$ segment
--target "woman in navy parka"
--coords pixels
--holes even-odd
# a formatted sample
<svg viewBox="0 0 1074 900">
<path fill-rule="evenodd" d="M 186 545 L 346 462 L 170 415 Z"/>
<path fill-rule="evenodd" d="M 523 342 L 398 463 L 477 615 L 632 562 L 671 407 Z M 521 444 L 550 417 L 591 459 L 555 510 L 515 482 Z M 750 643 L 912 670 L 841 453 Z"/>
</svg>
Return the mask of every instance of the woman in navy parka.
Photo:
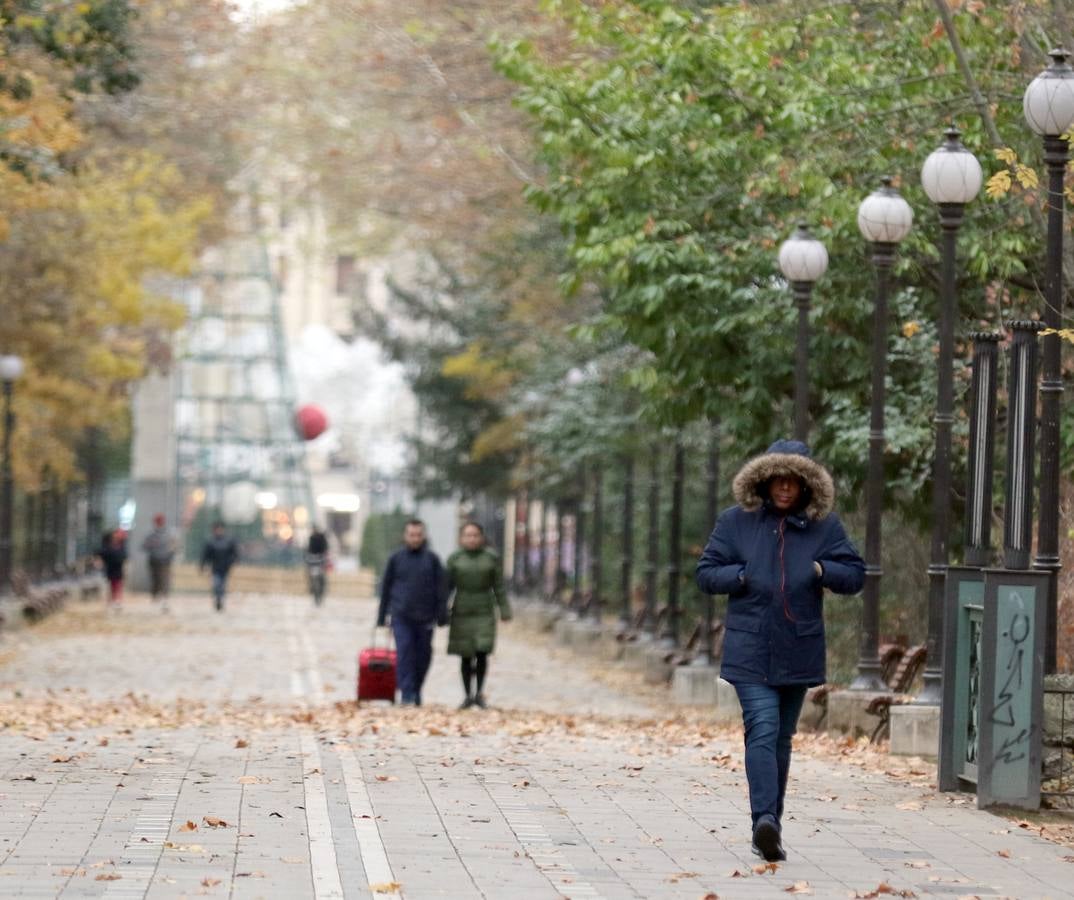
<svg viewBox="0 0 1074 900">
<path fill-rule="evenodd" d="M 786 859 L 781 840 L 781 821 L 791 754 L 791 744 L 807 688 L 825 682 L 825 643 L 823 617 L 823 589 L 847 595 L 859 592 L 864 581 L 864 563 L 847 536 L 839 518 L 832 512 L 835 492 L 831 475 L 811 457 L 807 445 L 797 441 L 777 441 L 762 455 L 748 462 L 733 480 L 735 505 L 721 514 L 696 569 L 696 583 L 704 593 L 729 595 L 721 676 L 735 686 L 742 708 L 745 733 L 745 759 L 752 815 L 754 852 L 769 861 Z"/>
</svg>

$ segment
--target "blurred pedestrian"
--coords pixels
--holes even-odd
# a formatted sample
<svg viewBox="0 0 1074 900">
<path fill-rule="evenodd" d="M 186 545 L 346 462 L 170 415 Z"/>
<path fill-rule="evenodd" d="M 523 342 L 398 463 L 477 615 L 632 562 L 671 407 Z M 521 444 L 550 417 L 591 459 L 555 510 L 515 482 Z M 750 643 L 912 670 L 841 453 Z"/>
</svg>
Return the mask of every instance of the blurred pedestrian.
<svg viewBox="0 0 1074 900">
<path fill-rule="evenodd" d="M 121 608 L 123 596 L 123 589 L 125 573 L 125 566 L 128 555 L 123 531 L 117 529 L 105 535 L 98 553 L 104 567 L 105 575 L 110 587 L 109 602 L 109 607 L 115 609 Z"/>
<path fill-rule="evenodd" d="M 475 706 L 486 709 L 487 703 L 484 692 L 489 658 L 494 649 L 497 627 L 497 610 L 502 621 L 510 621 L 512 613 L 504 587 L 500 557 L 486 545 L 483 527 L 475 522 L 466 522 L 460 530 L 460 548 L 447 561 L 448 587 L 455 592 L 451 608 L 448 653 L 461 656 L 461 672 L 465 696 L 460 708 L 465 709 Z"/>
<path fill-rule="evenodd" d="M 171 568 L 177 545 L 175 537 L 166 526 L 165 515 L 157 513 L 153 518 L 154 528 L 143 541 L 142 548 L 147 557 L 150 576 L 152 600 L 161 602 L 163 611 L 168 612 L 168 597 L 170 592 Z"/>
<path fill-rule="evenodd" d="M 697 567 L 696 582 L 703 593 L 729 595 L 720 675 L 735 687 L 743 712 L 746 771 L 751 805 L 753 850 L 767 861 L 785 860 L 781 830 L 792 743 L 807 688 L 824 683 L 827 675 L 822 593 L 825 588 L 840 594 L 857 594 L 864 582 L 864 564 L 834 511 L 835 488 L 831 475 L 813 459 L 805 443 L 783 440 L 772 444 L 764 454 L 748 462 L 734 478 L 733 491 L 737 505 L 721 513 Z"/>
<path fill-rule="evenodd" d="M 438 556 L 428 547 L 425 525 L 420 519 L 411 519 L 405 524 L 404 545 L 389 558 L 381 580 L 377 625 L 382 628 L 389 618 L 397 649 L 397 677 L 402 704 L 420 706 L 422 702 L 421 692 L 431 664 L 434 627 L 447 623 L 446 599 L 447 593 L 443 566 Z"/>
<path fill-rule="evenodd" d="M 316 606 L 321 606 L 327 588 L 327 574 L 330 567 L 328 539 L 324 531 L 318 526 L 314 526 L 307 542 L 305 561 L 308 585 Z"/>
<path fill-rule="evenodd" d="M 238 559 L 239 555 L 237 543 L 227 532 L 223 522 L 217 521 L 212 525 L 212 534 L 204 545 L 199 567 L 199 572 L 209 567 L 212 579 L 212 594 L 216 611 L 223 612 L 228 577 L 231 569 Z"/>
</svg>

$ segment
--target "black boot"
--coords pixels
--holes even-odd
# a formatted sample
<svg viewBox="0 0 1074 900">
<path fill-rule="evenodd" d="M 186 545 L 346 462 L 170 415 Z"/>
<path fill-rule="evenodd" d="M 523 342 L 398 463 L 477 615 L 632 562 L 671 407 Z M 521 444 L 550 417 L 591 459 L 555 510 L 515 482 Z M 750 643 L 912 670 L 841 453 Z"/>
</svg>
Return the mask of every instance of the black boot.
<svg viewBox="0 0 1074 900">
<path fill-rule="evenodd" d="M 752 846 L 753 852 L 768 862 L 784 861 L 786 856 L 781 843 L 781 836 L 779 826 L 772 815 L 762 815 L 754 827 Z"/>
</svg>

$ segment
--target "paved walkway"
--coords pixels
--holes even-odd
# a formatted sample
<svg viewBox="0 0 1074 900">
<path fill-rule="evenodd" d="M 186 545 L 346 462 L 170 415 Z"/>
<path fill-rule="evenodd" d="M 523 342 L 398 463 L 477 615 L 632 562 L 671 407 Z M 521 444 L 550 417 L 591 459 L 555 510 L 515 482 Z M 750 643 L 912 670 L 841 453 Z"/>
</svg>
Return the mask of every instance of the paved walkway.
<svg viewBox="0 0 1074 900">
<path fill-rule="evenodd" d="M 953 798 L 933 795 L 923 774 L 893 778 L 823 759 L 797 756 L 785 832 L 789 862 L 766 871 L 750 853 L 739 734 L 653 706 L 657 693 L 627 696 L 533 636 L 506 628 L 489 677 L 493 711 L 454 711 L 461 694 L 453 658 L 437 655 L 424 709 L 353 708 L 354 652 L 368 640 L 372 601 L 336 601 L 315 612 L 303 598 L 248 597 L 216 617 L 205 598 L 184 598 L 167 617 L 143 600 L 112 616 L 96 604 L 75 608 L 34 629 L 3 637 L 0 648 L 0 897 L 123 897 L 350 898 L 378 896 L 473 898 L 781 897 L 790 892 L 816 896 L 1074 897 L 1074 852 Z"/>
</svg>

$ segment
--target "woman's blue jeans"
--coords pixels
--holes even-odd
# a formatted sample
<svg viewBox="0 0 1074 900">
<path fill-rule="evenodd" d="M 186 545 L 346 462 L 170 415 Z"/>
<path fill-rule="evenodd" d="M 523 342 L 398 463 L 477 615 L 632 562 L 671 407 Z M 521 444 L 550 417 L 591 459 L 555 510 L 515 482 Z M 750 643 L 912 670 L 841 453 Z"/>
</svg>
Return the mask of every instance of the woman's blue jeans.
<svg viewBox="0 0 1074 900">
<path fill-rule="evenodd" d="M 774 686 L 757 683 L 735 683 L 735 688 L 742 708 L 745 736 L 745 765 L 748 783 L 753 825 L 761 816 L 770 815 L 781 823 L 790 764 L 792 741 L 807 689 L 805 685 Z"/>
</svg>

